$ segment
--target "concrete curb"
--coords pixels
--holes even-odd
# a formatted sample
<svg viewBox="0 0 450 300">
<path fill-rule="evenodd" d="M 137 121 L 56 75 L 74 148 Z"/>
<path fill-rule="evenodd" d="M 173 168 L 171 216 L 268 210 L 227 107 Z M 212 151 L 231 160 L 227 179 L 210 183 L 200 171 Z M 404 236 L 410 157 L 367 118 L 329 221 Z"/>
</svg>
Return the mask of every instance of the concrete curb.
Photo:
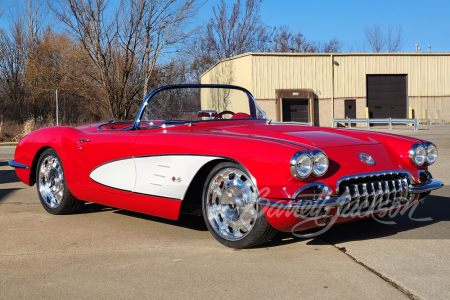
<svg viewBox="0 0 450 300">
<path fill-rule="evenodd" d="M 3 142 L 5 143 L 0 143 L 0 146 L 15 146 L 19 143 L 17 142 Z"/>
</svg>

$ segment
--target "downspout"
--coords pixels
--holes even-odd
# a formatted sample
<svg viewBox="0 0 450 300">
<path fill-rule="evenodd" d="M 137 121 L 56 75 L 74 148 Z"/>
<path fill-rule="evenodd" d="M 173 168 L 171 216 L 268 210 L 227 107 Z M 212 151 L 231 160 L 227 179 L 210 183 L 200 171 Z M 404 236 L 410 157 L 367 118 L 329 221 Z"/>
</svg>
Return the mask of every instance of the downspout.
<svg viewBox="0 0 450 300">
<path fill-rule="evenodd" d="M 331 55 L 331 66 L 332 70 L 331 83 L 331 92 L 332 110 L 332 127 L 334 126 L 333 121 L 334 117 L 335 119 L 334 112 L 334 57 L 332 53 Z"/>
</svg>

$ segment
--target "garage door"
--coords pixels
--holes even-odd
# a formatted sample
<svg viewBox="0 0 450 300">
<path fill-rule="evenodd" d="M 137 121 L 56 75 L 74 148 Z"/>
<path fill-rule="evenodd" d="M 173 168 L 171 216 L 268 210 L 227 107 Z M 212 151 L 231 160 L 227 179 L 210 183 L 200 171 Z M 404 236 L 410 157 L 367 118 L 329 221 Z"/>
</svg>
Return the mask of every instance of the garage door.
<svg viewBox="0 0 450 300">
<path fill-rule="evenodd" d="M 309 108 L 308 105 L 308 99 L 293 99 L 283 99 L 282 101 L 283 121 L 286 122 L 292 121 L 293 122 L 309 122 L 308 113 Z"/>
<path fill-rule="evenodd" d="M 367 96 L 369 115 L 370 118 L 407 118 L 407 75 L 367 75 Z"/>
</svg>

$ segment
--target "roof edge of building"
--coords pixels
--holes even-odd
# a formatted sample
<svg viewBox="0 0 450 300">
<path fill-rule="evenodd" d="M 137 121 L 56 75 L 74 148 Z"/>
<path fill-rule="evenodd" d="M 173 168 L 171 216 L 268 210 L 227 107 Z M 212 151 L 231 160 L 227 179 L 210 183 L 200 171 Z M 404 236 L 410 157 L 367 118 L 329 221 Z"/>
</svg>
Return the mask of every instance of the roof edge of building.
<svg viewBox="0 0 450 300">
<path fill-rule="evenodd" d="M 243 54 L 223 59 L 218 61 L 201 75 L 201 78 L 209 72 L 219 64 L 223 62 L 232 60 L 240 58 L 247 56 L 332 56 L 330 55 L 337 56 L 440 56 L 444 55 L 446 56 L 450 56 L 450 52 L 423 52 L 419 53 L 413 52 L 381 52 L 377 53 L 361 52 L 351 52 L 341 53 L 343 52 L 335 53 L 291 53 L 269 52 L 248 52 Z"/>
</svg>

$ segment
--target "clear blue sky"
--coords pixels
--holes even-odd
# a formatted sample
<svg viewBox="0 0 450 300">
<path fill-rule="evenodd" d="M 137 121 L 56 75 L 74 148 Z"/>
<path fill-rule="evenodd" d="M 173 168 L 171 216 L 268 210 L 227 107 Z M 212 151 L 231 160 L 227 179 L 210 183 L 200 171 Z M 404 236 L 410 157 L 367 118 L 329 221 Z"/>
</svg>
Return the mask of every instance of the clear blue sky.
<svg viewBox="0 0 450 300">
<path fill-rule="evenodd" d="M 379 24 L 385 31 L 389 25 L 396 26 L 400 24 L 403 28 L 405 42 L 402 48 L 402 52 L 415 52 L 414 44 L 419 44 L 423 52 L 428 52 L 428 45 L 432 45 L 432 52 L 450 52 L 450 0 L 408 0 L 342 0 L 338 1 L 326 0 L 264 0 L 262 4 L 261 17 L 264 22 L 271 26 L 279 26 L 286 25 L 297 31 L 300 25 L 303 36 L 312 41 L 327 41 L 332 38 L 336 38 L 344 43 L 343 52 L 351 50 L 355 52 L 363 50 L 363 30 L 365 25 Z M 198 16 L 198 22 L 202 23 L 212 17 L 212 7 L 218 4 L 220 0 L 209 0 L 201 9 Z M 7 29 L 7 11 L 0 20 L 0 27 Z M 3 8 L 7 10 L 7 1 L 1 0 Z M 235 0 L 230 0 L 230 6 Z M 111 0 L 112 3 L 120 0 Z"/>
<path fill-rule="evenodd" d="M 436 0 L 374 0 L 370 1 L 364 0 L 342 0 L 338 1 L 326 0 L 263 0 L 261 8 L 261 17 L 264 22 L 271 26 L 287 25 L 296 30 L 301 26 L 301 31 L 307 39 L 314 41 L 327 41 L 332 38 L 336 38 L 344 42 L 343 52 L 347 51 L 353 48 L 354 52 L 363 48 L 363 33 L 364 25 L 380 24 L 381 28 L 386 30 L 389 25 L 402 25 L 405 43 L 402 48 L 402 52 L 415 52 L 414 44 L 419 44 L 423 52 L 428 52 L 428 45 L 432 45 L 431 52 L 450 52 L 450 0 Z M 220 0 L 209 0 L 200 11 L 199 19 L 205 20 L 211 18 L 212 6 L 217 4 Z"/>
</svg>

